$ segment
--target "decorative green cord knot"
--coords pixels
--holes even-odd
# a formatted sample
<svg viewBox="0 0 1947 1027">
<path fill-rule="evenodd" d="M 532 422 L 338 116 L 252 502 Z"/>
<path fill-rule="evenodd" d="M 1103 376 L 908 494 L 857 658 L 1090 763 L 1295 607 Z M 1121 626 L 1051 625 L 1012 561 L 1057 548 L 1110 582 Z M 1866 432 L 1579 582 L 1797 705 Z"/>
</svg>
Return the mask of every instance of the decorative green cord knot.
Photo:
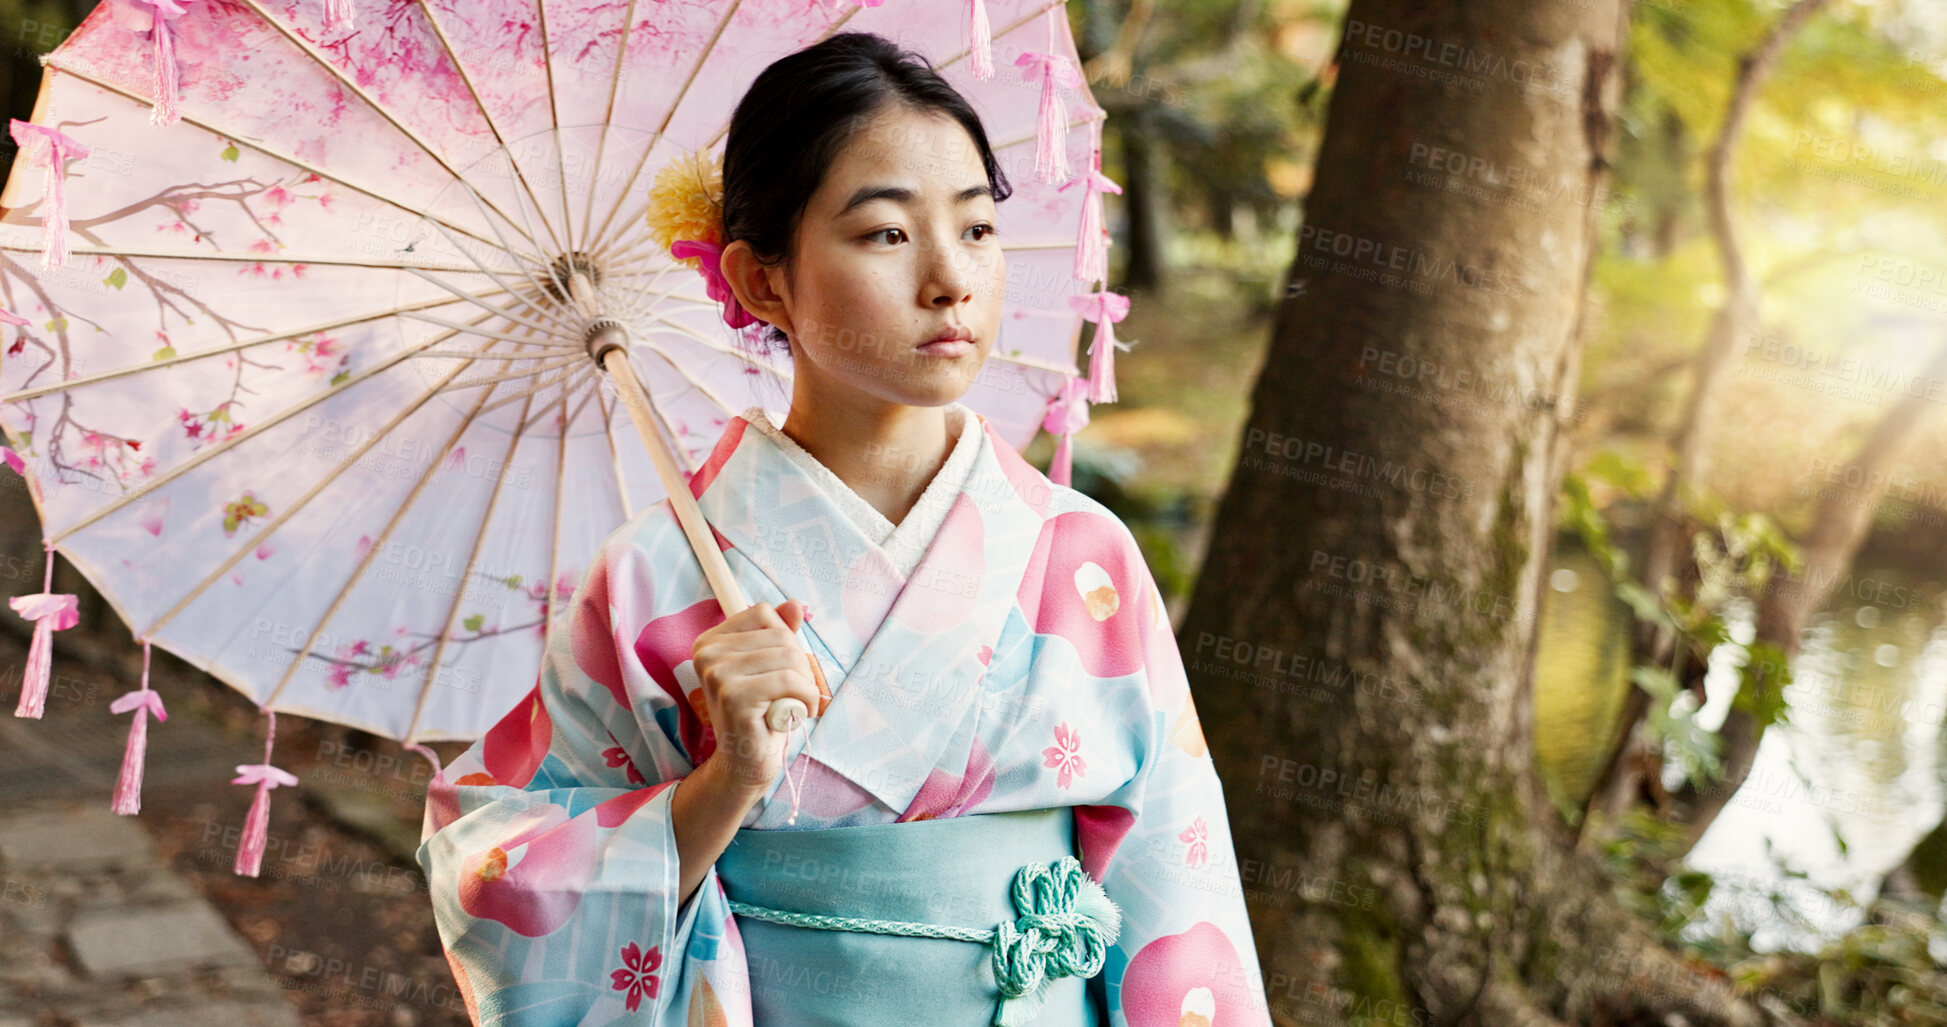
<svg viewBox="0 0 1947 1027">
<path fill-rule="evenodd" d="M 1087 876 L 1074 856 L 1064 856 L 1052 863 L 1022 865 L 1013 879 L 1012 900 L 1019 916 L 1013 921 L 1002 921 L 992 930 L 780 910 L 730 899 L 728 904 L 735 914 L 798 927 L 969 941 L 993 946 L 993 972 L 1001 993 L 992 1022 L 993 1027 L 1020 1027 L 1034 1019 L 1045 999 L 1043 984 L 1065 976 L 1091 977 L 1100 971 L 1121 929 L 1121 911 L 1097 882 Z"/>
<path fill-rule="evenodd" d="M 1100 971 L 1120 929 L 1120 911 L 1073 856 L 1065 856 L 1051 864 L 1025 864 L 1015 875 L 1011 896 L 1019 915 L 1015 921 L 998 923 L 993 940 L 993 972 L 1002 995 L 993 1023 L 997 1027 L 1015 1027 L 1032 1019 L 1043 1001 L 1042 987 L 1051 980 L 1069 976 L 1091 977 Z"/>
</svg>

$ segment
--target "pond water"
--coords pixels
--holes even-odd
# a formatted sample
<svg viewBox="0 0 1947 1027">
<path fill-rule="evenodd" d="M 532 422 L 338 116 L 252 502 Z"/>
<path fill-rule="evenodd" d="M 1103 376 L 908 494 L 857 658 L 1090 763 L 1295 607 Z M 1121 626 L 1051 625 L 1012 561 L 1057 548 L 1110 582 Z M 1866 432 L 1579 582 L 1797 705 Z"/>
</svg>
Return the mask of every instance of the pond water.
<svg viewBox="0 0 1947 1027">
<path fill-rule="evenodd" d="M 1765 732 L 1749 778 L 1688 856 L 1686 864 L 1717 879 L 1698 932 L 1709 932 L 1729 920 L 1750 931 L 1756 948 L 1814 950 L 1863 922 L 1859 909 L 1826 893 L 1840 889 L 1863 901 L 1877 894 L 1881 881 L 1940 820 L 1947 800 L 1942 724 L 1947 715 L 1947 609 L 1941 584 L 1898 572 L 1860 574 L 1854 580 L 1872 579 L 1873 588 L 1857 588 L 1842 582 L 1828 608 L 1814 619 L 1795 663 L 1788 721 Z M 1536 674 L 1537 752 L 1552 781 L 1551 791 L 1579 795 L 1586 789 L 1626 682 L 1622 645 L 1628 611 L 1609 597 L 1600 569 L 1584 554 L 1570 553 L 1556 559 Z M 1723 646 L 1713 655 L 1704 688 L 1709 699 L 1695 715 L 1700 727 L 1717 729 L 1737 688 L 1738 646 Z M 1745 643 L 1753 634 L 1749 603 L 1730 609 L 1732 638 Z M 1767 897 L 1775 891 L 1786 896 L 1780 907 Z M 1936 936 L 1936 956 L 1947 943 Z"/>
</svg>

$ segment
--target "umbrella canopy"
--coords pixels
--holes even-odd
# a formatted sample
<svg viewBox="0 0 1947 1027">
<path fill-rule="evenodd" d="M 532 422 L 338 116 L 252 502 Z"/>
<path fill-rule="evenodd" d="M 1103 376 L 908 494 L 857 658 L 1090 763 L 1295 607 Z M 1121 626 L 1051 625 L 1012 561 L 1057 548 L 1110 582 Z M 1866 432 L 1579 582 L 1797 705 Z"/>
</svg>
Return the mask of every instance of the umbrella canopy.
<svg viewBox="0 0 1947 1027">
<path fill-rule="evenodd" d="M 573 4 L 551 0 L 427 0 L 417 3 L 298 0 L 107 0 L 48 56 L 33 119 L 13 126 L 23 148 L 0 204 L 0 304 L 21 317 L 0 357 L 0 426 L 26 462 L 46 541 L 84 572 L 141 640 L 163 646 L 271 709 L 345 724 L 408 742 L 475 739 L 534 684 L 546 638 L 603 538 L 665 492 L 615 390 L 584 348 L 591 316 L 570 286 L 577 274 L 593 285 L 601 315 L 621 323 L 660 432 L 686 472 L 703 459 L 731 414 L 790 393 L 789 368 L 741 353 L 702 277 L 651 239 L 643 214 L 650 184 L 670 162 L 720 149 L 735 102 L 767 63 L 839 31 L 875 31 L 925 55 L 977 108 L 1016 194 L 998 209 L 1008 266 L 1006 306 L 992 358 L 964 399 L 1019 448 L 1043 428 L 1070 433 L 1087 419 L 1076 352 L 1083 320 L 1103 319 L 1101 248 L 1100 110 L 1083 84 L 1060 0 L 893 0 L 865 7 L 778 0 Z M 1090 398 L 1114 398 L 1098 365 Z"/>
</svg>

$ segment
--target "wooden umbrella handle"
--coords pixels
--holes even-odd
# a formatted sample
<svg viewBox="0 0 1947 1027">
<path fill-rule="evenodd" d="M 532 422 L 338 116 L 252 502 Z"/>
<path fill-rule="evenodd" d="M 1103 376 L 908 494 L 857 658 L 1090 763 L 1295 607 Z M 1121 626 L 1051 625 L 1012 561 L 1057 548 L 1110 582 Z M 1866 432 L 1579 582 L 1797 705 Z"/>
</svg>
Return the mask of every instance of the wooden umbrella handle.
<svg viewBox="0 0 1947 1027">
<path fill-rule="evenodd" d="M 628 360 L 625 346 L 611 346 L 600 350 L 602 366 L 614 383 L 650 455 L 678 520 L 727 619 L 749 606 L 691 492 L 687 476 L 677 467 L 673 453 L 655 427 L 647 393 Z M 772 731 L 783 732 L 809 715 L 803 702 L 789 697 L 773 700 L 765 718 Z M 829 705 L 831 694 L 817 658 L 807 649 L 805 654 L 818 688 L 820 716 Z M 610 332 L 626 342 L 625 330 L 612 322 L 598 323 L 598 332 L 590 341 L 590 350 L 596 352 Z"/>
</svg>

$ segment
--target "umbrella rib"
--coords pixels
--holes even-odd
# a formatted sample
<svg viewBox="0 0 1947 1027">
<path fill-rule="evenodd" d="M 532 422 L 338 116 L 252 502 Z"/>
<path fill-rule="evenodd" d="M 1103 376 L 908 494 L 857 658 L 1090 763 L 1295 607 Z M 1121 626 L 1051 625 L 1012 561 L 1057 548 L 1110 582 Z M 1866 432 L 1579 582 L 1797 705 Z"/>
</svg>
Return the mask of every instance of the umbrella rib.
<svg viewBox="0 0 1947 1027">
<path fill-rule="evenodd" d="M 524 325 L 544 334 L 562 337 L 562 333 L 557 329 L 537 324 L 504 308 L 488 308 L 500 316 L 513 323 Z M 453 286 L 429 274 L 413 269 L 407 269 L 411 273 L 464 299 L 469 297 Z M 485 308 L 485 304 L 477 304 Z"/>
<path fill-rule="evenodd" d="M 268 707 L 275 703 L 298 669 L 309 656 L 312 649 L 353 588 L 360 581 L 376 555 L 384 549 L 391 534 L 409 511 L 434 475 L 445 462 L 453 448 L 471 425 L 492 390 L 486 390 L 447 440 L 437 458 L 429 463 L 403 501 L 340 588 L 318 623 L 277 684 L 259 706 Z"/>
<path fill-rule="evenodd" d="M 548 111 L 552 128 L 552 137 L 557 150 L 557 181 L 560 194 L 563 231 L 567 238 L 565 243 L 557 242 L 564 255 L 575 251 L 572 218 L 569 211 L 566 164 L 566 155 L 562 148 L 561 127 L 557 102 L 559 95 L 555 80 L 555 69 L 550 50 L 546 0 L 536 0 L 537 22 L 543 63 L 547 73 L 548 93 Z M 627 30 L 626 23 L 621 46 L 626 50 Z"/>
<path fill-rule="evenodd" d="M 430 142 L 422 138 L 393 114 L 391 110 L 325 57 L 321 51 L 271 14 L 258 0 L 241 0 L 294 45 L 302 50 L 328 72 L 345 88 L 351 91 L 397 130 L 416 145 L 454 179 L 464 182 L 464 178 Z M 507 215 L 489 200 L 488 205 L 504 219 Z M 529 236 L 527 241 L 538 249 L 541 245 L 539 240 Z"/>
<path fill-rule="evenodd" d="M 508 333 L 482 328 L 466 328 L 467 333 L 484 337 L 512 341 L 531 342 L 536 345 L 543 345 L 553 349 L 582 349 L 580 345 L 563 342 L 544 342 L 527 337 L 517 337 Z M 460 325 L 436 316 L 412 312 L 401 316 L 417 321 L 422 321 L 447 327 L 460 327 Z M 447 351 L 421 354 L 427 356 L 450 356 L 455 354 Z M 487 308 L 497 316 L 502 312 L 496 308 Z M 555 337 L 553 331 L 549 329 L 549 337 Z"/>
<path fill-rule="evenodd" d="M 543 373 L 556 370 L 570 363 L 584 359 L 577 354 L 571 357 L 557 358 L 547 366 L 526 368 L 516 371 L 510 371 L 479 378 L 464 380 L 447 386 L 447 391 L 454 391 L 484 385 L 489 385 L 522 378 L 534 378 Z"/>
<path fill-rule="evenodd" d="M 419 6 L 440 42 L 447 56 L 459 74 L 483 121 L 488 127 L 503 152 L 507 151 L 507 143 L 478 93 L 471 75 L 457 53 L 453 48 L 431 5 L 424 0 L 420 0 Z M 535 207 L 539 211 L 539 201 L 519 162 L 514 160 L 512 153 L 507 153 L 507 159 L 521 187 Z M 471 184 L 461 180 L 472 191 Z M 550 237 L 553 233 L 550 225 Z"/>
<path fill-rule="evenodd" d="M 629 0 L 623 19 L 623 37 L 618 49 L 615 69 L 611 79 L 606 111 L 604 115 L 596 153 L 585 197 L 583 224 L 584 232 L 592 225 L 592 217 L 594 197 L 601 180 L 600 173 L 610 130 L 614 117 L 621 79 L 626 68 L 629 38 L 632 34 L 633 20 L 637 0 Z"/>
<path fill-rule="evenodd" d="M 1098 107 L 1087 114 L 1069 121 L 1064 131 L 1069 131 L 1106 118 L 1106 111 Z M 990 149 L 997 153 L 1008 148 L 1036 141 L 1038 137 L 1036 133 L 1030 132 L 1024 135 L 996 144 L 991 144 Z"/>
<path fill-rule="evenodd" d="M 297 514 L 396 428 L 438 394 L 439 387 L 435 386 L 394 415 L 387 423 L 339 461 L 327 475 L 308 490 L 187 593 L 137 637 L 151 637 L 226 573 L 247 554 L 254 551 L 285 523 Z M 449 379 L 463 372 L 473 359 L 487 359 L 479 354 L 448 372 Z"/>
<path fill-rule="evenodd" d="M 566 369 L 554 369 L 551 377 L 547 380 L 541 381 L 518 393 L 511 393 L 496 400 L 494 404 L 484 409 L 481 413 L 485 413 L 518 399 L 530 396 L 553 386 L 567 377 Z"/>
<path fill-rule="evenodd" d="M 559 617 L 555 608 L 563 523 L 562 510 L 565 491 L 565 471 L 567 455 L 568 422 L 564 421 L 558 440 L 557 479 L 553 516 L 553 530 L 551 534 L 549 576 L 544 595 L 544 648 L 552 642 Z M 564 410 L 566 406 L 566 392 L 564 391 L 562 401 Z"/>
<path fill-rule="evenodd" d="M 613 432 L 614 422 L 613 416 L 615 408 L 609 405 L 602 390 L 598 387 L 594 392 L 601 414 L 603 435 L 607 443 L 611 458 L 611 464 L 615 477 L 624 523 L 634 516 L 623 467 L 620 452 L 616 445 Z"/>
<path fill-rule="evenodd" d="M 550 282 L 554 284 L 552 289 L 541 284 L 524 263 L 519 269 L 537 293 L 552 292 L 557 295 L 566 288 L 566 284 L 558 280 L 552 266 L 548 267 Z M 545 313 L 558 324 L 569 329 L 571 337 L 585 333 L 585 326 L 571 322 L 559 312 L 551 308 L 541 308 L 538 303 L 523 296 L 523 301 Z M 503 248 L 507 246 L 506 240 L 493 220 L 486 219 L 489 226 L 501 241 Z M 481 199 L 467 183 L 462 182 L 474 199 L 478 208 Z M 522 207 L 523 222 L 527 217 L 526 209 Z M 541 213 L 536 199 L 536 214 Z M 528 223 L 528 232 L 532 233 L 532 224 Z M 482 209 L 483 219 L 486 213 Z"/>
<path fill-rule="evenodd" d="M 444 223 L 442 219 L 427 211 L 418 210 L 344 178 L 291 154 L 283 153 L 243 135 L 225 133 L 213 124 L 185 112 L 180 118 L 181 122 L 191 124 L 242 147 L 247 147 L 272 158 L 331 181 L 412 215 L 421 216 L 438 223 Z M 153 107 L 153 101 L 73 67 L 54 55 L 57 51 L 45 60 L 45 65 L 140 104 Z M 450 227 L 486 244 L 486 239 L 458 226 Z"/>
<path fill-rule="evenodd" d="M 561 423 L 562 432 L 566 432 L 571 424 L 574 416 L 578 416 L 587 399 L 587 395 L 581 395 L 580 401 L 571 415 L 564 410 L 556 413 L 557 418 L 565 418 Z M 579 387 L 586 383 L 586 379 L 563 386 L 561 397 L 564 406 L 569 397 L 585 392 Z M 546 417 L 548 412 L 544 409 L 530 414 L 531 420 L 528 427 L 538 424 L 541 418 Z"/>
<path fill-rule="evenodd" d="M 70 246 L 70 254 L 77 256 L 89 255 L 154 259 L 246 263 L 338 266 L 380 270 L 433 270 L 454 271 L 450 266 L 432 264 L 378 263 L 333 256 L 307 255 L 296 256 L 217 251 L 178 251 L 123 247 Z M 40 253 L 43 248 L 40 244 L 30 245 L 9 241 L 0 241 L 0 250 L 27 253 Z"/>
<path fill-rule="evenodd" d="M 709 42 L 702 48 L 657 128 L 646 145 L 628 180 L 623 184 L 615 204 L 611 206 L 601 226 L 593 232 L 591 251 L 601 250 L 610 226 L 621 205 L 621 197 L 625 197 L 633 187 L 656 144 L 662 137 L 674 115 L 702 69 L 704 62 L 741 6 L 741 0 L 732 0 L 715 29 Z"/>
<path fill-rule="evenodd" d="M 509 475 L 501 474 L 495 479 L 479 529 L 470 548 L 469 557 L 427 666 L 425 676 L 404 736 L 408 741 L 416 728 L 437 677 L 439 667 L 452 636 L 453 619 L 458 613 L 491 527 L 492 519 Z M 509 466 L 525 431 L 524 424 L 509 433 L 508 445 L 501 466 Z"/>
<path fill-rule="evenodd" d="M 486 274 L 497 284 L 523 303 L 545 316 L 551 317 L 566 327 L 567 323 L 562 319 L 555 312 L 541 306 L 536 302 L 519 293 L 500 280 L 499 276 L 485 266 L 480 259 L 455 241 L 455 246 L 463 251 L 481 272 Z M 543 288 L 526 266 L 522 265 L 520 270 L 534 288 L 540 292 Z M 504 248 L 508 247 L 505 239 L 497 225 L 491 218 L 485 218 Z M 462 181 L 461 184 L 475 200 L 477 208 L 480 204 L 481 196 L 468 184 Z M 481 208 L 483 219 L 486 211 Z M 452 238 L 449 232 L 448 239 L 452 242 Z"/>
<path fill-rule="evenodd" d="M 429 348 L 454 334 L 450 332 L 445 335 L 436 336 L 419 345 L 402 350 L 338 386 L 327 388 L 302 402 L 236 434 L 227 436 L 214 446 L 195 452 L 189 458 L 160 477 L 148 480 L 135 490 L 125 494 L 71 526 L 48 538 L 45 543 L 52 546 L 108 515 L 142 498 L 195 467 L 320 402 L 388 369 L 409 357 L 419 349 Z"/>
<path fill-rule="evenodd" d="M 452 299 L 440 299 L 406 307 L 317 324 L 300 329 L 222 345 L 217 347 L 79 377 L 0 396 L 0 403 L 17 402 L 53 392 L 70 390 L 108 380 L 273 342 L 344 327 L 386 317 L 404 315 L 426 307 L 452 304 Z"/>
</svg>

